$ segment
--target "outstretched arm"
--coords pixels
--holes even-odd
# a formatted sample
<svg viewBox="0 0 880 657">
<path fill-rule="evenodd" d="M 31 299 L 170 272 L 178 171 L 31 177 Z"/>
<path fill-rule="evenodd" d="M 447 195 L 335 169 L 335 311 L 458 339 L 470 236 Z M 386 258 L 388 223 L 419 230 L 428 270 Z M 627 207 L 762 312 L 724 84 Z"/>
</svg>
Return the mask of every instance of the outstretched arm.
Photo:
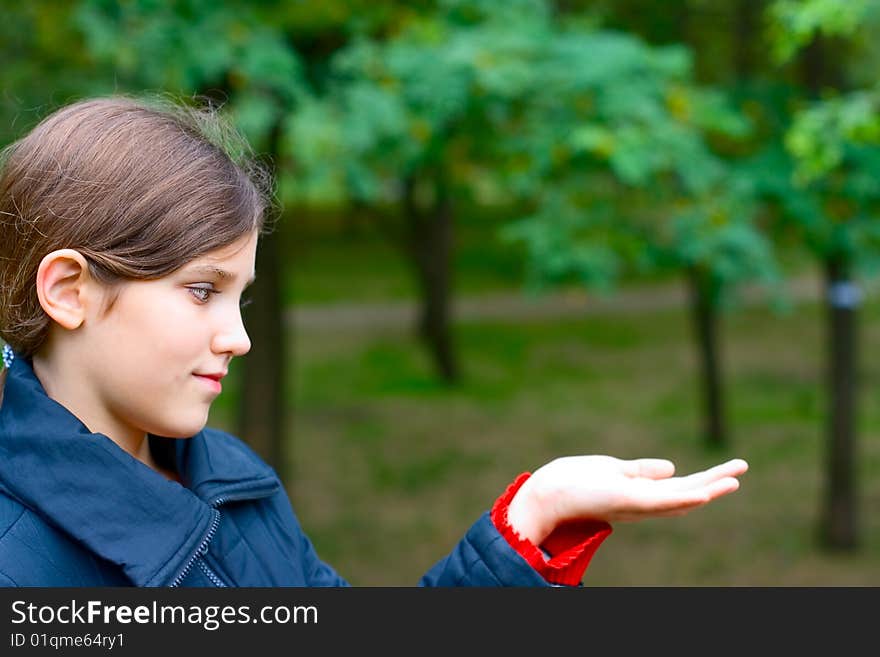
<svg viewBox="0 0 880 657">
<path fill-rule="evenodd" d="M 507 517 L 511 527 L 522 537 L 539 546 L 559 525 L 576 520 L 635 521 L 648 518 L 683 515 L 737 489 L 739 485 L 738 477 L 748 470 L 748 465 L 743 459 L 734 459 L 700 472 L 674 477 L 675 467 L 671 461 L 651 458 L 624 460 L 608 456 L 574 456 L 555 459 L 540 468 L 523 484 L 510 504 Z"/>
</svg>

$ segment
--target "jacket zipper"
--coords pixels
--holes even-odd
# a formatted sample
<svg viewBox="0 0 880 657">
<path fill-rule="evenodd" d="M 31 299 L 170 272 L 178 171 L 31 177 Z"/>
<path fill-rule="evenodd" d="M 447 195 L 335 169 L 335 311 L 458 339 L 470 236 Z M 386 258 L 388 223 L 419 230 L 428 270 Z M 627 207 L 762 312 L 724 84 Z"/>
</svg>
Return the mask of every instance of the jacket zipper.
<svg viewBox="0 0 880 657">
<path fill-rule="evenodd" d="M 206 577 L 213 583 L 215 587 L 224 588 L 226 587 L 226 584 L 215 574 L 207 564 L 205 559 L 198 560 L 198 564 L 200 568 Z"/>
<path fill-rule="evenodd" d="M 208 531 L 196 551 L 187 562 L 181 571 L 170 585 L 170 587 L 178 587 L 196 562 L 202 558 L 208 551 L 208 546 L 219 526 L 220 516 L 220 512 L 218 508 L 226 499 L 221 497 L 210 504 L 214 510 L 214 516 Z M 212 583 L 216 586 L 221 587 L 225 586 L 216 574 L 201 560 L 200 567 Z"/>
<path fill-rule="evenodd" d="M 199 567 L 212 583 L 218 587 L 227 587 L 215 572 L 213 572 L 203 558 L 207 553 L 209 544 L 218 529 L 220 520 L 220 515 L 219 507 L 227 501 L 236 499 L 243 496 L 241 493 L 229 493 L 218 498 L 209 503 L 214 510 L 214 517 L 208 531 L 196 551 L 187 562 L 181 571 L 169 586 L 172 587 L 179 587 L 181 583 L 195 564 L 199 561 Z"/>
</svg>

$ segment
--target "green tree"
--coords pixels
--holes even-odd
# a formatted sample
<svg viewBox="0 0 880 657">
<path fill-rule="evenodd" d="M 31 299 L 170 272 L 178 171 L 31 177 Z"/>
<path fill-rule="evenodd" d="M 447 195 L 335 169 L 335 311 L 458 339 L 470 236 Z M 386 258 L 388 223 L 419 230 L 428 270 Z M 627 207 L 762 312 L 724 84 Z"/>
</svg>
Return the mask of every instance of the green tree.
<svg viewBox="0 0 880 657">
<path fill-rule="evenodd" d="M 389 234 L 412 264 L 421 292 L 420 334 L 431 354 L 438 375 L 447 382 L 457 381 L 460 368 L 455 355 L 451 313 L 454 218 L 462 200 L 478 197 L 507 166 L 495 142 L 503 136 L 503 126 L 516 119 L 516 105 L 523 102 L 538 84 L 533 60 L 546 36 L 547 10 L 542 3 L 530 0 L 502 3 L 479 0 L 447 0 L 433 12 L 411 17 L 395 32 L 380 40 L 363 34 L 333 58 L 326 91 L 292 117 L 290 150 L 298 154 L 301 193 L 319 202 L 356 203 L 388 208 L 396 206 L 403 222 L 390 225 Z"/>
<path fill-rule="evenodd" d="M 767 10 L 777 64 L 799 63 L 802 88 L 781 147 L 765 154 L 776 174 L 763 178 L 762 189 L 779 207 L 782 219 L 794 229 L 820 264 L 824 275 L 827 324 L 827 380 L 829 405 L 825 486 L 819 528 L 822 543 L 831 549 L 854 549 L 859 542 L 856 430 L 858 386 L 858 310 L 861 304 L 860 278 L 874 274 L 880 261 L 880 231 L 878 227 L 880 192 L 876 174 L 880 165 L 880 91 L 878 75 L 856 63 L 870 53 L 875 42 L 879 4 L 872 0 L 845 2 L 834 0 L 776 0 Z"/>
<path fill-rule="evenodd" d="M 524 241 L 529 249 L 533 282 L 544 285 L 575 280 L 595 288 L 610 289 L 625 271 L 671 271 L 683 274 L 690 290 L 693 321 L 702 373 L 704 436 L 708 446 L 719 447 L 726 445 L 718 314 L 742 282 L 758 279 L 771 282 L 775 277 L 774 252 L 756 224 L 753 188 L 712 141 L 741 139 L 748 131 L 748 124 L 719 92 L 699 86 L 693 81 L 690 51 L 680 46 L 652 47 L 633 36 L 572 21 L 561 26 L 549 42 L 541 80 L 541 101 L 529 106 L 525 134 L 509 143 L 527 153 L 529 178 L 520 188 L 535 211 L 505 231 L 508 237 Z"/>
<path fill-rule="evenodd" d="M 53 110 L 71 100 L 90 93 L 105 93 L 113 89 L 113 72 L 96 60 L 85 46 L 83 35 L 73 20 L 77 5 L 60 0 L 48 0 L 38 3 L 14 3 L 9 0 L 0 0 L 3 21 L 0 25 L 0 90 L 0 146 L 25 134 L 29 128 Z"/>
</svg>

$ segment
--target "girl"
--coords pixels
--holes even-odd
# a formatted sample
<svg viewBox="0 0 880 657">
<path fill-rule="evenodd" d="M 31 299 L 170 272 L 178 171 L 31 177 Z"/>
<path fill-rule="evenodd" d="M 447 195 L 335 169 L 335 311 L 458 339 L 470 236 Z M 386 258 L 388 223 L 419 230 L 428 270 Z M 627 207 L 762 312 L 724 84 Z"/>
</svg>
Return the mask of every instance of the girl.
<svg viewBox="0 0 880 657">
<path fill-rule="evenodd" d="M 268 197 L 267 177 L 246 159 L 247 146 L 212 113 L 115 97 L 82 101 L 60 109 L 5 151 L 0 167 L 0 323 L 5 368 L 0 395 L 0 581 L 6 586 L 340 586 L 347 582 L 320 559 L 302 530 L 274 471 L 237 438 L 204 426 L 232 358 L 246 354 L 251 346 L 240 315 L 239 298 L 254 276 L 255 255 Z M 739 458 L 687 477 L 673 477 L 673 463 L 658 459 L 621 460 L 603 455 L 560 458 L 517 478 L 449 553 L 423 576 L 421 585 L 578 585 L 594 551 L 611 531 L 610 522 L 684 514 L 736 489 L 747 465 Z"/>
</svg>

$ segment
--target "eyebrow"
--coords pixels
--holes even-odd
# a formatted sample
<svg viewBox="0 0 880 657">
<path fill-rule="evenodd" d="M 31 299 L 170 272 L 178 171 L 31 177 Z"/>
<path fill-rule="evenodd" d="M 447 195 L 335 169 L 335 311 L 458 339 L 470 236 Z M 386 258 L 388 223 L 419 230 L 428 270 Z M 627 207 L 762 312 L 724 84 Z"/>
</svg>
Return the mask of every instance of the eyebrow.
<svg viewBox="0 0 880 657">
<path fill-rule="evenodd" d="M 223 280 L 234 279 L 235 275 L 219 267 L 208 265 L 198 266 L 188 269 L 189 273 L 197 274 L 214 275 Z M 256 278 L 255 274 L 252 274 L 250 278 L 246 282 L 246 286 L 252 285 Z"/>
</svg>

